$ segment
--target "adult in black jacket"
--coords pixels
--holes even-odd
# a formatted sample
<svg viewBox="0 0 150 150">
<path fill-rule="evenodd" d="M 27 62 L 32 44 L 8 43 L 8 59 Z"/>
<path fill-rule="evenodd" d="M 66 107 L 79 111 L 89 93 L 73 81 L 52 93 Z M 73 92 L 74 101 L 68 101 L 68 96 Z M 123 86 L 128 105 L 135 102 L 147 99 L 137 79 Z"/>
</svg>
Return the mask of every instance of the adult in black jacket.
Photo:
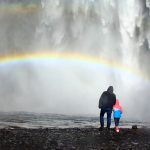
<svg viewBox="0 0 150 150">
<path fill-rule="evenodd" d="M 101 125 L 100 130 L 103 130 L 104 126 L 104 114 L 107 113 L 107 128 L 110 129 L 111 121 L 111 115 L 113 107 L 113 106 L 116 102 L 116 96 L 113 92 L 113 86 L 109 86 L 107 90 L 108 91 L 104 91 L 101 96 L 99 100 L 99 108 L 101 109 L 100 114 L 100 123 Z"/>
</svg>

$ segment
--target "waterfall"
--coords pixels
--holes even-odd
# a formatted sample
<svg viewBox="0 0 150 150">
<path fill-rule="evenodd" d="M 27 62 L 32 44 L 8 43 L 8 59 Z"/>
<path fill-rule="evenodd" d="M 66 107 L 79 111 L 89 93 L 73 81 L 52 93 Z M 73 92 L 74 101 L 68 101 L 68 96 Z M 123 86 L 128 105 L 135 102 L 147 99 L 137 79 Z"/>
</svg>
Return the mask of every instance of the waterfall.
<svg viewBox="0 0 150 150">
<path fill-rule="evenodd" d="M 145 41 L 147 41 L 148 48 L 148 52 L 149 50 L 150 33 L 149 28 L 149 1 L 147 0 L 143 1 L 139 0 L 128 0 L 124 1 L 114 0 L 70 0 L 71 1 L 65 0 L 41 0 L 43 11 L 42 9 L 41 21 L 37 29 L 36 38 L 40 37 L 40 42 L 38 46 L 39 47 L 51 48 L 62 51 L 64 50 L 77 51 L 93 54 L 106 56 L 111 59 L 118 59 L 122 62 L 130 66 L 138 68 L 140 66 L 139 61 L 141 53 L 147 50 L 141 48 Z"/>
<path fill-rule="evenodd" d="M 7 0 L 0 3 L 0 38 L 3 40 L 0 44 L 0 54 L 7 57 L 13 54 L 33 54 L 45 52 L 64 55 L 69 53 L 70 55 L 64 58 L 40 59 L 35 59 L 14 63 L 10 62 L 1 66 L 0 73 L 0 80 L 2 84 L 0 86 L 0 93 L 2 96 L 0 103 L 2 110 L 14 110 L 37 111 L 57 113 L 89 113 L 98 114 L 99 112 L 97 105 L 100 94 L 107 89 L 109 85 L 113 85 L 117 96 L 120 100 L 125 110 L 125 117 L 131 116 L 135 113 L 140 119 L 145 111 L 148 107 L 149 91 L 149 86 L 150 69 L 149 65 L 150 49 L 150 32 L 149 28 L 150 22 L 150 0 L 128 0 L 124 1 L 118 0 L 47 0 L 27 1 L 23 0 L 18 2 L 17 0 Z M 138 103 L 141 107 L 137 110 L 134 103 Z M 74 54 L 78 54 L 79 59 L 75 58 Z M 104 57 L 104 61 L 100 60 Z"/>
</svg>

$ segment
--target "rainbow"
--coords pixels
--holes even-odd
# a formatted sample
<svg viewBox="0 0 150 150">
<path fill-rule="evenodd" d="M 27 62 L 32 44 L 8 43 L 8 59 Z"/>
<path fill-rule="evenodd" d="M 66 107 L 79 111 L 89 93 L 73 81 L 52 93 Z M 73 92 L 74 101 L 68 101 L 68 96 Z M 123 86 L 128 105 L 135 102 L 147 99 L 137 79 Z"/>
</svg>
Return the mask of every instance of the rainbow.
<svg viewBox="0 0 150 150">
<path fill-rule="evenodd" d="M 37 60 L 42 61 L 46 59 L 63 59 L 68 60 L 66 61 L 73 60 L 83 62 L 88 62 L 92 64 L 104 65 L 107 67 L 115 68 L 121 71 L 123 71 L 131 73 L 139 77 L 140 77 L 149 82 L 150 81 L 149 76 L 143 73 L 139 70 L 127 65 L 121 63 L 116 61 L 107 59 L 108 58 L 101 57 L 85 54 L 80 53 L 64 52 L 49 51 L 44 51 L 42 50 L 41 52 L 27 53 L 13 54 L 1 55 L 0 58 L 0 68 L 3 64 L 3 66 L 6 66 L 15 62 L 19 63 L 20 62 L 24 62 L 32 60 Z M 1 12 L 14 13 L 30 13 L 38 11 L 41 9 L 42 9 L 38 2 L 36 0 L 34 1 L 30 0 L 32 1 L 31 3 L 26 5 L 21 3 L 14 3 L 8 4 L 4 3 L 0 3 L 0 14 Z"/>
<path fill-rule="evenodd" d="M 28 4 L 22 2 L 18 2 L 14 3 L 15 2 L 9 3 L 2 3 L 1 1 L 0 6 L 0 13 L 4 12 L 5 14 L 5 12 L 8 13 L 31 13 L 39 11 L 41 9 L 41 5 L 40 5 L 34 1 L 35 2 L 32 2 Z"/>
<path fill-rule="evenodd" d="M 119 63 L 121 62 L 117 62 L 104 58 L 105 57 L 100 57 L 93 55 L 84 54 L 77 52 L 69 52 L 63 51 L 65 52 L 47 51 L 43 51 L 41 52 L 23 53 L 18 54 L 2 55 L 0 57 L 0 66 L 4 66 L 11 64 L 15 62 L 17 63 L 22 62 L 34 61 L 38 60 L 39 61 L 43 61 L 47 59 L 49 60 L 56 59 L 60 60 L 61 59 L 68 61 L 73 61 L 71 60 L 82 62 L 87 62 L 91 64 L 102 65 L 112 68 L 127 72 L 142 78 L 146 81 L 150 81 L 149 77 L 145 74 L 140 71 L 141 70 L 136 69 L 124 64 Z"/>
</svg>

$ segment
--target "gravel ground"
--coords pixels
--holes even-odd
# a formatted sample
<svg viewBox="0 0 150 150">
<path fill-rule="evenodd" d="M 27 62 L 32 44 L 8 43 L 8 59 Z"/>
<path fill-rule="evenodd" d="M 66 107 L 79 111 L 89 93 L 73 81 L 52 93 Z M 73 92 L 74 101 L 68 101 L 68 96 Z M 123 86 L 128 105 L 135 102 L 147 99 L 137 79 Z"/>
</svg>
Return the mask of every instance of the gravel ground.
<svg viewBox="0 0 150 150">
<path fill-rule="evenodd" d="M 121 149 L 121 150 L 125 149 L 130 150 L 134 149 L 139 150 L 149 150 L 150 148 L 150 129 L 143 128 L 137 129 L 121 129 L 120 133 L 116 133 L 112 128 L 109 132 L 105 129 L 99 132 L 97 128 L 77 128 L 55 129 L 44 128 L 36 129 L 14 128 L 15 129 L 0 129 L 0 150 L 77 150 L 106 150 L 104 149 L 111 150 L 117 150 Z"/>
</svg>

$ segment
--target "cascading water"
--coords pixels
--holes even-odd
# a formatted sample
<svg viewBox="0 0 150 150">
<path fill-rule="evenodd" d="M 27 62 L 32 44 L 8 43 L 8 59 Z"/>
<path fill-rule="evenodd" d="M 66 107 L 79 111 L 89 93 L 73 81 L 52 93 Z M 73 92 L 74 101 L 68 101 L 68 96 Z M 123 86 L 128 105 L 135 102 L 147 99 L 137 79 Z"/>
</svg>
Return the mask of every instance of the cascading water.
<svg viewBox="0 0 150 150">
<path fill-rule="evenodd" d="M 43 10 L 42 13 L 41 22 L 37 30 L 36 36 L 40 38 L 40 42 L 38 46 L 42 46 L 54 48 L 64 50 L 71 50 L 83 51 L 92 54 L 106 55 L 106 57 L 113 59 L 121 59 L 124 63 L 138 67 L 138 62 L 140 50 L 140 46 L 143 45 L 145 40 L 149 40 L 149 33 L 148 28 L 149 18 L 149 1 L 131 0 L 124 1 L 108 0 L 94 1 L 96 0 L 76 0 L 78 1 L 71 0 L 69 1 L 65 0 L 61 1 L 59 0 L 51 1 L 53 0 L 45 1 L 47 0 L 42 0 L 42 6 Z"/>
<path fill-rule="evenodd" d="M 117 96 L 121 101 L 124 108 L 124 117 L 136 117 L 141 119 L 145 109 L 147 109 L 147 105 L 149 96 L 148 89 L 150 85 L 149 81 L 145 81 L 143 75 L 138 75 L 134 72 L 125 70 L 138 70 L 150 77 L 148 57 L 150 55 L 149 46 L 150 37 L 149 26 L 150 21 L 149 19 L 150 11 L 149 13 L 150 4 L 149 0 L 128 0 L 124 1 L 114 0 L 42 0 L 35 3 L 34 0 L 31 8 L 39 8 L 29 12 L 25 12 L 18 13 L 14 8 L 15 13 L 2 13 L 1 16 L 0 36 L 3 41 L 0 45 L 0 53 L 4 55 L 18 53 L 55 52 L 64 54 L 69 53 L 73 55 L 76 53 L 83 56 L 86 55 L 99 59 L 103 58 L 113 63 L 124 66 L 131 69 L 120 69 L 112 65 L 102 64 L 94 64 L 89 61 L 71 59 L 67 60 L 63 59 L 55 59 L 39 61 L 38 60 L 19 63 L 13 63 L 2 65 L 0 73 L 0 79 L 4 86 L 0 86 L 2 99 L 0 100 L 1 109 L 6 111 L 13 110 L 36 111 L 44 112 L 78 114 L 99 114 L 97 106 L 100 94 L 111 84 L 113 85 Z M 140 108 L 135 109 L 135 103 L 139 104 Z M 13 5 L 9 1 L 7 5 Z M 21 9 L 25 6 L 21 5 Z"/>
</svg>

